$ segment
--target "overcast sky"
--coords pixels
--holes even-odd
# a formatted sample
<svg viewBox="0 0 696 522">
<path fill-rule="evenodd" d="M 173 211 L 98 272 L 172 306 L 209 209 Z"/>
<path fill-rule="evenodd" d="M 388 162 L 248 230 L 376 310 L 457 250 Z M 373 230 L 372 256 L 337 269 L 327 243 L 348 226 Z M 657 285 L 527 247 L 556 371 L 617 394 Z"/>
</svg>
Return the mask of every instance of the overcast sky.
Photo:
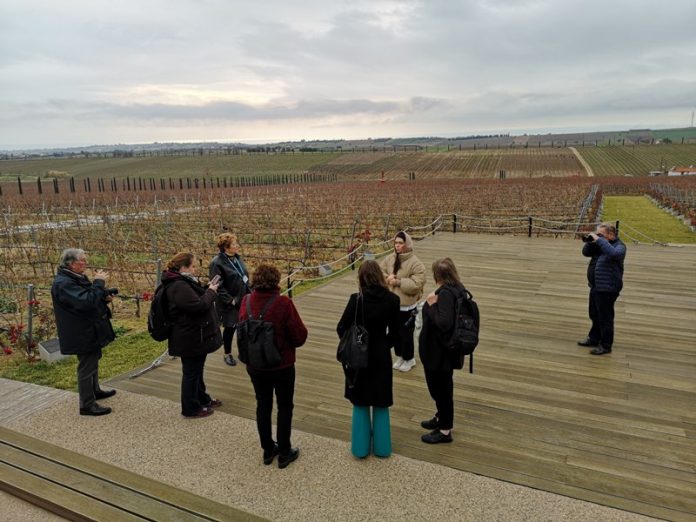
<svg viewBox="0 0 696 522">
<path fill-rule="evenodd" d="M 481 0 L 475 1 L 283 0 L 248 2 L 225 0 L 94 0 L 74 1 L 0 0 L 0 149 L 122 143 L 213 140 L 250 142 L 307 139 L 466 135 L 480 133 L 680 127 L 689 126 L 696 103 L 696 0 L 570 1 Z"/>
</svg>

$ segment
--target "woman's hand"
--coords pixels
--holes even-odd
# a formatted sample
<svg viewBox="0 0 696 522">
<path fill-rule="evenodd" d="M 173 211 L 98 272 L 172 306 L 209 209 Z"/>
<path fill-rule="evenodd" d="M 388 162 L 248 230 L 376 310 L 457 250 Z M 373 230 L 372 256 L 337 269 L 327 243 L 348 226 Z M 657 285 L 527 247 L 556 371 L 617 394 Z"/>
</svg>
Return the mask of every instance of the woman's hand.
<svg viewBox="0 0 696 522">
<path fill-rule="evenodd" d="M 212 290 L 217 293 L 218 288 L 220 285 L 220 281 L 216 281 L 218 282 L 213 282 L 209 283 L 208 288 Z"/>
<path fill-rule="evenodd" d="M 426 302 L 430 305 L 432 305 L 438 302 L 438 296 L 434 293 L 436 292 L 431 292 L 426 298 Z"/>
</svg>

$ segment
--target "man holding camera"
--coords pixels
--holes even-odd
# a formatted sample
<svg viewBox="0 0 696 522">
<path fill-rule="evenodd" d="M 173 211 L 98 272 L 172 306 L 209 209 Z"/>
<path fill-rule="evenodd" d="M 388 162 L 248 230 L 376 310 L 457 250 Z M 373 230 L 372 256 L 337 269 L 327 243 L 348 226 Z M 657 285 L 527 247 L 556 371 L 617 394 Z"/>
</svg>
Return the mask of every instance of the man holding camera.
<svg viewBox="0 0 696 522">
<path fill-rule="evenodd" d="M 95 271 L 93 283 L 84 275 L 87 265 L 87 259 L 83 249 L 65 249 L 61 255 L 59 267 L 51 288 L 51 292 L 59 339 L 61 354 L 76 354 L 78 359 L 77 376 L 80 410 L 80 415 L 98 416 L 111 413 L 111 408 L 100 406 L 95 400 L 115 396 L 116 390 L 101 390 L 98 380 L 98 362 L 102 355 L 102 348 L 116 338 L 110 322 L 111 313 L 107 305 L 118 290 L 105 288 L 105 284 L 108 279 L 108 274 L 100 270 Z"/>
<path fill-rule="evenodd" d="M 589 304 L 589 316 L 592 322 L 592 326 L 586 339 L 577 342 L 579 346 L 593 347 L 590 353 L 594 355 L 602 355 L 611 353 L 614 335 L 614 305 L 623 286 L 622 280 L 626 253 L 626 245 L 617 238 L 615 225 L 604 223 L 597 227 L 597 231 L 582 237 L 584 243 L 582 253 L 585 257 L 591 257 L 587 272 L 588 281 L 590 289 Z"/>
</svg>

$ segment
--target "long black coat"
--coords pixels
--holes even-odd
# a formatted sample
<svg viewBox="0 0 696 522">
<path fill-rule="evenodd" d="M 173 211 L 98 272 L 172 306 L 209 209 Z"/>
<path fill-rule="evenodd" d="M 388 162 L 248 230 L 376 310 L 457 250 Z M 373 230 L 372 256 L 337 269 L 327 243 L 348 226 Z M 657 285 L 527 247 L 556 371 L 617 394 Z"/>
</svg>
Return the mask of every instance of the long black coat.
<svg viewBox="0 0 696 522">
<path fill-rule="evenodd" d="M 238 321 L 239 310 L 242 298 L 246 294 L 250 292 L 249 285 L 245 283 L 244 278 L 249 279 L 247 268 L 239 255 L 230 257 L 223 253 L 219 253 L 211 262 L 209 268 L 209 277 L 212 279 L 215 275 L 219 275 L 222 279 L 221 283 L 218 289 L 218 311 L 222 325 L 226 327 L 231 327 L 236 325 Z M 233 264 L 232 259 L 234 258 L 238 263 Z"/>
<path fill-rule="evenodd" d="M 371 287 L 364 293 L 357 311 L 357 322 L 364 325 L 368 332 L 368 367 L 357 371 L 347 370 L 345 390 L 345 397 L 356 406 L 390 407 L 393 403 L 392 382 L 392 369 L 391 348 L 399 341 L 399 297 L 382 287 Z M 337 327 L 339 338 L 353 323 L 355 318 L 358 294 L 352 294 Z M 349 388 L 348 379 L 355 380 L 354 388 Z"/>
<path fill-rule="evenodd" d="M 107 295 L 104 281 L 99 279 L 92 282 L 85 276 L 73 272 L 61 267 L 59 268 L 52 285 L 51 292 L 59 339 L 60 350 L 62 354 L 83 354 L 100 349 L 112 341 L 115 337 L 110 320 L 111 314 L 106 301 Z"/>
<path fill-rule="evenodd" d="M 425 369 L 432 371 L 453 371 L 453 353 L 446 347 L 453 333 L 456 317 L 456 293 L 462 290 L 446 285 L 439 288 L 434 292 L 438 297 L 437 303 L 430 305 L 426 302 L 422 310 L 423 323 L 419 338 L 419 356 Z"/>
<path fill-rule="evenodd" d="M 171 356 L 190 357 L 211 353 L 219 348 L 222 343 L 222 338 L 218 324 L 215 309 L 216 291 L 204 288 L 187 277 L 173 271 L 168 271 L 163 274 L 162 282 L 165 286 L 168 315 L 172 322 L 172 330 L 168 340 L 168 351 Z"/>
</svg>

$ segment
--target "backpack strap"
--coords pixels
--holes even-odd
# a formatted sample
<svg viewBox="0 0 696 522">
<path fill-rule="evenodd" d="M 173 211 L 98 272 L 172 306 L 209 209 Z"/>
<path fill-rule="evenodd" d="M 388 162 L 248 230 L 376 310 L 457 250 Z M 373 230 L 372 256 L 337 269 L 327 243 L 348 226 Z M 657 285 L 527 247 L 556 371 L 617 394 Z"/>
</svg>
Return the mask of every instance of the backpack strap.
<svg viewBox="0 0 696 522">
<path fill-rule="evenodd" d="M 274 294 L 267 302 L 264 306 L 260 313 L 258 317 L 259 320 L 262 320 L 264 316 L 275 301 L 279 296 Z M 251 295 L 250 293 L 246 301 L 246 308 L 249 319 L 254 319 L 251 309 L 250 300 L 251 302 Z"/>
</svg>

